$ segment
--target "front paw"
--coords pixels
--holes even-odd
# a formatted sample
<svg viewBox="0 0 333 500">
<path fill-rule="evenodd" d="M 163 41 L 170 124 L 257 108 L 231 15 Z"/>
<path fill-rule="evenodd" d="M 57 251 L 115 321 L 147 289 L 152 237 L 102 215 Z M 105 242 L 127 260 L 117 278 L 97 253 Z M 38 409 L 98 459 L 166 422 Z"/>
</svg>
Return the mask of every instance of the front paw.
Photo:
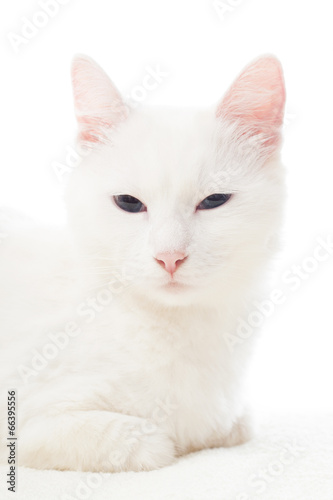
<svg viewBox="0 0 333 500">
<path fill-rule="evenodd" d="M 247 414 L 245 414 L 236 421 L 232 428 L 230 432 L 225 438 L 223 442 L 223 446 L 228 447 L 239 445 L 244 443 L 248 441 L 253 438 L 254 432 L 254 427 L 252 418 Z"/>
<path fill-rule="evenodd" d="M 175 461 L 176 457 L 176 451 L 174 442 L 160 429 L 154 427 L 150 424 L 145 425 L 145 421 L 143 420 L 143 425 L 136 427 L 132 427 L 125 432 L 123 431 L 120 439 L 115 442 L 111 450 L 105 460 L 103 460 L 102 469 L 106 471 L 148 471 L 157 469 L 169 465 Z"/>
<path fill-rule="evenodd" d="M 86 411 L 82 410 L 59 414 L 49 418 L 34 418 L 29 421 L 21 428 L 20 439 L 20 465 L 40 469 L 77 470 L 93 472 L 110 472 L 152 470 L 171 464 L 176 458 L 175 445 L 165 432 L 151 421 L 143 418 L 105 411 L 94 410 Z"/>
</svg>

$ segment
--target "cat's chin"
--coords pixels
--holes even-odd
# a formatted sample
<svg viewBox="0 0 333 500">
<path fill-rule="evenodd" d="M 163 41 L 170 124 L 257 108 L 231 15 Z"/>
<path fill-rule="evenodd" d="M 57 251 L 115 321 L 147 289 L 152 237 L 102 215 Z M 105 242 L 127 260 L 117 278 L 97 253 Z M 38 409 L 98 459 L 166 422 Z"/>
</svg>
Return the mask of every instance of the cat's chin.
<svg viewBox="0 0 333 500">
<path fill-rule="evenodd" d="M 200 294 L 195 286 L 186 284 L 180 282 L 174 281 L 170 281 L 153 287 L 149 293 L 150 299 L 151 300 L 165 306 L 170 306 L 174 307 L 185 306 L 185 307 L 195 303 L 200 300 Z"/>
</svg>

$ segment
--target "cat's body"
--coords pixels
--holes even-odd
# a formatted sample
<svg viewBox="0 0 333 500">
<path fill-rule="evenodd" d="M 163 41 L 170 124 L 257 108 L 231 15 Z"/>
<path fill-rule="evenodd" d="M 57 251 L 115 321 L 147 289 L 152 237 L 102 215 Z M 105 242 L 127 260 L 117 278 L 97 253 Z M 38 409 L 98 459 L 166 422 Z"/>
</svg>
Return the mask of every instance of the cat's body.
<svg viewBox="0 0 333 500">
<path fill-rule="evenodd" d="M 247 70 L 249 81 L 242 96 L 242 85 L 232 87 L 217 111 L 169 110 L 138 110 L 130 113 L 103 72 L 88 59 L 78 58 L 74 66 L 74 89 L 78 118 L 81 128 L 80 140 L 92 149 L 71 178 L 67 196 L 70 230 L 30 230 L 23 234 L 9 235 L 1 248 L 1 298 L 2 364 L 0 369 L 3 405 L 7 389 L 17 387 L 19 402 L 19 460 L 22 465 L 40 468 L 99 470 L 132 470 L 151 469 L 171 463 L 177 455 L 208 447 L 238 444 L 248 438 L 250 429 L 245 416 L 244 377 L 253 343 L 253 337 L 232 343 L 239 318 L 246 318 L 248 304 L 259 292 L 262 273 L 275 245 L 276 233 L 279 227 L 284 189 L 278 154 L 284 95 L 280 67 L 274 58 L 263 58 Z M 232 197 L 215 209 L 201 209 L 200 203 L 214 193 L 231 193 Z M 132 213 L 119 207 L 117 196 L 127 194 L 142 202 L 142 210 Z M 237 98 L 246 112 L 235 116 Z M 256 92 L 258 101 L 254 110 L 248 103 L 255 102 Z M 6 426 L 1 408 L 2 430 Z"/>
</svg>

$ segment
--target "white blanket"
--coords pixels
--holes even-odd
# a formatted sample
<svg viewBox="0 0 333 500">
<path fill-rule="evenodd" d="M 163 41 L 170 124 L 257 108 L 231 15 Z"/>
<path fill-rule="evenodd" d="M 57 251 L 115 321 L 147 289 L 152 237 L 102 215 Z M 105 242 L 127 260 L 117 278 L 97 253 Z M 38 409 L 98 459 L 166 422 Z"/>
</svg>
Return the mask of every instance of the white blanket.
<svg viewBox="0 0 333 500">
<path fill-rule="evenodd" d="M 286 415 L 282 417 L 266 417 L 258 430 L 256 438 L 244 445 L 227 449 L 213 449 L 191 454 L 178 460 L 174 465 L 152 472 L 105 474 L 97 474 L 73 472 L 43 471 L 24 468 L 18 468 L 17 493 L 6 492 L 5 477 L 9 467 L 1 467 L 0 499 L 31 500 L 169 500 L 324 500 L 333 500 L 333 414 L 327 415 Z"/>
</svg>

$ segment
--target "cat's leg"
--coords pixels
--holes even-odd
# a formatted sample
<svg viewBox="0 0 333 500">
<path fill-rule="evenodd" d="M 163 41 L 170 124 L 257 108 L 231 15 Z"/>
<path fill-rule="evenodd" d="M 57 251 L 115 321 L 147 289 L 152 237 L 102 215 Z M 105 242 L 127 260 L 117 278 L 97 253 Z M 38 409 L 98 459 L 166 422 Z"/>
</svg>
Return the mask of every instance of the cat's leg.
<svg viewBox="0 0 333 500">
<path fill-rule="evenodd" d="M 105 411 L 68 411 L 51 416 L 43 415 L 26 420 L 19 433 L 19 465 L 42 469 L 76 470 L 93 471 L 129 471 L 152 470 L 168 465 L 174 461 L 176 456 L 174 443 L 163 430 L 157 427 L 153 421 L 131 416 Z"/>
</svg>

